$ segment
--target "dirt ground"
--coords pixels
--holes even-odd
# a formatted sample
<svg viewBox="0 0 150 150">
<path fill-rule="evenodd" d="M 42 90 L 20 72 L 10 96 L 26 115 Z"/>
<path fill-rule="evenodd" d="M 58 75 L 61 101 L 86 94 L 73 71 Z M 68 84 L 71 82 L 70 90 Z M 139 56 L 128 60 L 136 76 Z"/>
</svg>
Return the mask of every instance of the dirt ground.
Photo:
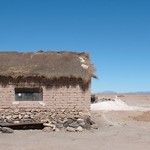
<svg viewBox="0 0 150 150">
<path fill-rule="evenodd" d="M 98 124 L 99 128 L 98 130 L 93 130 L 87 131 L 80 133 L 58 132 L 44 132 L 40 130 L 36 130 L 16 131 L 12 134 L 4 134 L 0 133 L 0 150 L 58 150 L 135 150 L 133 149 L 140 150 L 150 150 L 150 121 L 141 119 L 134 119 L 138 117 L 145 118 L 144 112 L 134 111 L 92 111 L 92 119 Z M 124 97 L 119 97 L 124 101 L 130 105 L 135 106 L 147 107 L 150 106 L 150 95 L 124 95 Z M 146 112 L 146 117 L 150 118 L 150 112 Z M 104 95 L 108 97 L 110 95 Z"/>
</svg>

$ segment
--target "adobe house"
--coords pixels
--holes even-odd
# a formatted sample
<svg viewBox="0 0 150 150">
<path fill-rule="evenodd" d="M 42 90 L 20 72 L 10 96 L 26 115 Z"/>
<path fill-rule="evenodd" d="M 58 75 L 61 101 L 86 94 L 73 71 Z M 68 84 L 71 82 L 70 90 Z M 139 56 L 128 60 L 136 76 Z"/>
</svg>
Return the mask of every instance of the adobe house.
<svg viewBox="0 0 150 150">
<path fill-rule="evenodd" d="M 79 118 L 85 115 L 90 115 L 90 105 L 91 99 L 90 95 L 91 93 L 90 89 L 91 79 L 92 77 L 96 78 L 94 74 L 95 70 L 94 66 L 91 64 L 89 56 L 87 53 L 65 52 L 54 52 L 50 51 L 46 52 L 42 52 L 30 52 L 26 53 L 18 52 L 0 52 L 0 122 L 19 122 L 42 121 L 46 119 L 51 120 L 55 122 L 63 122 L 65 119 L 73 117 L 75 118 Z"/>
</svg>

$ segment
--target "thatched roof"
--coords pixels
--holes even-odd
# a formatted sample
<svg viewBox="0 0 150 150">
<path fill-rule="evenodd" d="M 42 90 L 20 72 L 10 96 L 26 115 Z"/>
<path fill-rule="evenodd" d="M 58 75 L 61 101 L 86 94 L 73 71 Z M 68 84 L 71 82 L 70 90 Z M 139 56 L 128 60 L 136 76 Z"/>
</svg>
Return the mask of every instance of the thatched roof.
<svg viewBox="0 0 150 150">
<path fill-rule="evenodd" d="M 46 52 L 42 52 L 38 51 L 40 52 L 30 52 L 26 53 L 20 52 L 0 52 L 0 78 L 4 78 L 2 77 L 8 78 L 6 77 L 11 78 L 14 80 L 20 78 L 37 77 L 44 78 L 52 80 L 50 79 L 69 78 L 81 79 L 84 81 L 89 81 L 91 77 L 97 77 L 93 74 L 95 71 L 95 67 L 91 64 L 89 56 L 87 53 L 66 52 L 54 52 L 50 51 Z"/>
</svg>

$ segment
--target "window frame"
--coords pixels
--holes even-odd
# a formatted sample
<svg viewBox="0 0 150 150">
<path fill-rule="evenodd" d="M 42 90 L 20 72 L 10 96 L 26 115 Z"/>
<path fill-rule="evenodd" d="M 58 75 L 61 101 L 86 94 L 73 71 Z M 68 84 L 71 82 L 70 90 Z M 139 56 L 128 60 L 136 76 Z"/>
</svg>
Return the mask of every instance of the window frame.
<svg viewBox="0 0 150 150">
<path fill-rule="evenodd" d="M 36 101 L 43 101 L 43 89 L 38 87 L 15 87 L 15 101 L 20 101 L 18 102 L 23 101 L 27 101 L 31 102 Z"/>
</svg>

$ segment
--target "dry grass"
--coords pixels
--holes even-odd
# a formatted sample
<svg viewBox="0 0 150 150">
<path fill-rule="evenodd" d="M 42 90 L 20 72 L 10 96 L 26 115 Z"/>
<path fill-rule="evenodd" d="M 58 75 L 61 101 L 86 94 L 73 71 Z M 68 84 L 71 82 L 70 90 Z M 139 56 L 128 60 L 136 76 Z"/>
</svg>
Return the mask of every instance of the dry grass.
<svg viewBox="0 0 150 150">
<path fill-rule="evenodd" d="M 49 79 L 68 78 L 72 78 L 81 79 L 86 82 L 90 82 L 89 81 L 91 77 L 95 77 L 94 73 L 95 69 L 93 65 L 92 65 L 90 61 L 89 54 L 85 53 L 65 52 L 55 52 L 49 51 L 47 52 L 32 52 L 28 53 L 10 52 L 0 52 L 0 78 L 1 80 L 6 79 L 4 80 L 11 79 L 15 79 L 19 80 L 20 79 L 31 78 L 31 77 L 35 78 L 37 77 Z M 86 69 L 80 65 L 82 65 L 83 64 L 89 67 Z"/>
</svg>

